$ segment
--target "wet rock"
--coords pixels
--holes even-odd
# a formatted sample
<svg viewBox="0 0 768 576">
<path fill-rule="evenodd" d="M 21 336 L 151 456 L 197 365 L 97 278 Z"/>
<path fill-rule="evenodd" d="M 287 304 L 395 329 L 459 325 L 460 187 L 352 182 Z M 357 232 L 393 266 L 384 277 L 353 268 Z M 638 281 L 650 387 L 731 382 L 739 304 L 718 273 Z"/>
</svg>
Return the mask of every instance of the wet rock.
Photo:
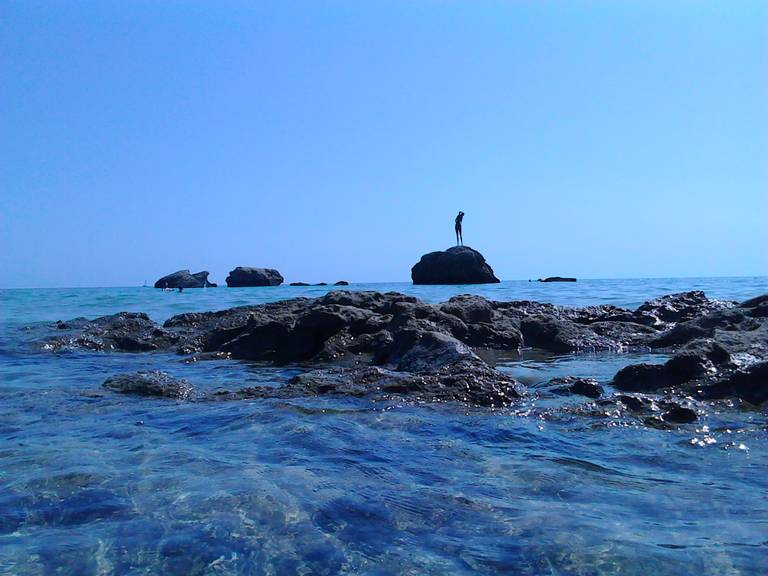
<svg viewBox="0 0 768 576">
<path fill-rule="evenodd" d="M 121 393 L 170 398 L 181 400 L 191 399 L 194 389 L 188 381 L 175 378 L 162 371 L 140 371 L 138 372 L 113 376 L 104 381 L 103 386 L 110 390 Z"/>
<path fill-rule="evenodd" d="M 558 353 L 576 351 L 615 350 L 620 348 L 619 343 L 599 335 L 587 327 L 565 320 L 544 316 L 532 316 L 523 319 L 520 324 L 520 330 L 523 336 L 525 345 L 543 349 Z"/>
<path fill-rule="evenodd" d="M 477 250 L 464 246 L 455 246 L 445 251 L 432 252 L 422 256 L 419 262 L 413 266 L 411 273 L 413 284 L 439 285 L 444 284 L 473 284 L 498 283 L 499 279 L 495 277 L 492 269 L 486 262 L 484 257 Z"/>
<path fill-rule="evenodd" d="M 420 332 L 416 330 L 406 330 L 395 334 L 385 364 L 394 367 L 399 371 L 418 373 L 427 373 L 436 371 L 442 366 L 455 364 L 464 361 L 483 363 L 478 356 L 467 346 L 451 336 L 437 332 Z"/>
<path fill-rule="evenodd" d="M 217 285 L 208 281 L 209 271 L 203 271 L 193 274 L 188 269 L 178 271 L 163 277 L 156 281 L 154 285 L 155 288 L 193 288 L 216 287 Z"/>
<path fill-rule="evenodd" d="M 310 284 L 303 282 L 293 282 L 288 285 L 290 286 L 301 287 L 305 287 L 310 286 Z"/>
<path fill-rule="evenodd" d="M 675 406 L 662 413 L 661 418 L 664 422 L 670 423 L 681 424 L 690 423 L 696 421 L 698 417 L 695 411 L 690 408 L 679 406 Z"/>
<path fill-rule="evenodd" d="M 619 390 L 628 391 L 653 391 L 681 383 L 677 380 L 673 380 L 665 370 L 664 365 L 655 365 L 643 363 L 641 364 L 631 365 L 623 368 L 615 375 L 612 381 L 612 385 Z"/>
<path fill-rule="evenodd" d="M 664 364 L 640 364 L 627 366 L 618 372 L 614 377 L 612 383 L 615 388 L 625 391 L 633 391 L 648 392 L 666 388 L 679 386 L 715 374 L 721 366 L 728 365 L 731 359 L 730 355 L 723 347 L 713 340 L 698 340 L 691 343 L 682 349 Z"/>
<path fill-rule="evenodd" d="M 576 278 L 568 277 L 562 277 L 557 276 L 553 277 L 549 277 L 543 278 L 538 279 L 538 282 L 576 282 L 577 280 Z"/>
<path fill-rule="evenodd" d="M 604 393 L 603 388 L 599 385 L 595 379 L 568 376 L 555 378 L 549 381 L 549 384 L 552 388 L 552 392 L 559 395 L 570 395 L 572 394 L 585 396 L 594 399 L 598 398 Z"/>
<path fill-rule="evenodd" d="M 456 364 L 445 366 L 430 374 L 418 374 L 398 371 L 376 366 L 349 369 L 339 368 L 319 369 L 296 376 L 281 388 L 257 387 L 240 390 L 235 395 L 239 397 L 277 397 L 282 398 L 327 395 L 354 396 L 369 396 L 375 399 L 385 399 L 401 396 L 406 396 L 417 401 L 438 402 L 453 401 L 491 407 L 503 407 L 511 405 L 525 393 L 524 388 L 514 380 L 482 363 L 471 361 L 461 361 Z"/>
<path fill-rule="evenodd" d="M 713 311 L 734 307 L 734 303 L 708 299 L 703 291 L 691 291 L 682 293 L 667 295 L 649 301 L 638 307 L 638 312 L 643 312 L 651 314 L 663 322 L 669 323 L 686 321 Z"/>
<path fill-rule="evenodd" d="M 763 361 L 733 372 L 722 379 L 700 389 L 700 397 L 710 399 L 716 399 L 729 397 L 742 399 L 754 405 L 762 405 L 768 401 L 768 362 Z"/>
<path fill-rule="evenodd" d="M 144 352 L 168 349 L 174 346 L 178 341 L 178 335 L 161 327 L 149 319 L 147 315 L 143 313 L 121 312 L 113 315 L 102 317 L 92 321 L 79 321 L 67 323 L 57 323 L 57 330 L 76 330 L 76 334 L 51 339 L 46 345 L 47 349 L 56 350 L 71 348 L 80 348 L 99 351 L 112 350 L 127 352 Z"/>
<path fill-rule="evenodd" d="M 282 284 L 284 280 L 283 276 L 275 269 L 245 267 L 237 267 L 230 272 L 226 279 L 227 287 L 247 287 L 270 286 L 276 286 Z"/>
<path fill-rule="evenodd" d="M 618 394 L 613 397 L 620 402 L 630 410 L 634 412 L 654 411 L 657 407 L 653 399 L 643 396 L 628 395 L 622 394 Z"/>
<path fill-rule="evenodd" d="M 334 286 L 348 286 L 349 284 L 349 282 L 344 280 L 341 280 L 334 283 Z"/>
</svg>

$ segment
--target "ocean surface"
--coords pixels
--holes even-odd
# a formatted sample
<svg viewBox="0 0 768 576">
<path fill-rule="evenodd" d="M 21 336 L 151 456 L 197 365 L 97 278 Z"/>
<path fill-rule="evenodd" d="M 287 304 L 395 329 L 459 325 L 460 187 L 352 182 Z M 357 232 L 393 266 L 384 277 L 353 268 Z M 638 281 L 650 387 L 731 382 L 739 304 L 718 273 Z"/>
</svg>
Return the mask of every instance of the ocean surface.
<svg viewBox="0 0 768 576">
<path fill-rule="evenodd" d="M 334 287 L 223 288 L 167 292 L 146 288 L 0 290 L 0 574 L 330 574 L 715 575 L 768 574 L 768 416 L 765 411 L 715 410 L 695 423 L 671 430 L 647 428 L 635 421 L 581 416 L 548 410 L 547 401 L 525 400 L 512 409 L 495 411 L 454 404 L 425 404 L 342 398 L 213 402 L 180 402 L 115 394 L 100 387 L 106 376 L 141 369 L 162 369 L 211 391 L 267 383 L 278 385 L 305 367 L 274 367 L 235 361 L 184 363 L 175 355 L 44 351 L 35 343 L 51 321 L 143 310 L 158 322 L 180 312 L 210 310 L 324 293 Z M 611 304 L 633 308 L 661 294 L 699 289 L 716 298 L 742 300 L 768 291 L 768 277 L 581 281 L 571 285 L 512 282 L 482 286 L 412 286 L 406 283 L 353 285 L 347 289 L 396 290 L 436 303 L 463 292 L 499 300 L 529 299 L 566 305 Z M 497 358 L 500 366 L 535 391 L 537 386 L 559 375 L 593 376 L 606 385 L 617 370 L 631 362 L 664 362 L 665 356 L 640 353 L 554 356 L 526 350 Z M 583 403 L 582 397 L 557 401 Z"/>
</svg>

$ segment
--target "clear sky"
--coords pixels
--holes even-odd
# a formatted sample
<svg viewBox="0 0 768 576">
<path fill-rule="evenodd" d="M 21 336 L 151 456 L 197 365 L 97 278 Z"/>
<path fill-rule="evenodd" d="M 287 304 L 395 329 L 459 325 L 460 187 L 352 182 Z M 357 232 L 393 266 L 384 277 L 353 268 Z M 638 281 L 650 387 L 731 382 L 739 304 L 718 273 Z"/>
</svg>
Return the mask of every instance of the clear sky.
<svg viewBox="0 0 768 576">
<path fill-rule="evenodd" d="M 453 245 L 453 216 L 463 209 L 466 244 L 482 251 L 502 280 L 561 275 L 597 278 L 768 274 L 768 3 L 764 0 L 589 1 L 311 0 L 182 0 L 4 0 L 0 4 L 0 287 L 141 285 L 177 269 L 208 270 L 219 283 L 235 265 L 275 267 L 290 281 L 405 281 L 421 254 Z"/>
</svg>

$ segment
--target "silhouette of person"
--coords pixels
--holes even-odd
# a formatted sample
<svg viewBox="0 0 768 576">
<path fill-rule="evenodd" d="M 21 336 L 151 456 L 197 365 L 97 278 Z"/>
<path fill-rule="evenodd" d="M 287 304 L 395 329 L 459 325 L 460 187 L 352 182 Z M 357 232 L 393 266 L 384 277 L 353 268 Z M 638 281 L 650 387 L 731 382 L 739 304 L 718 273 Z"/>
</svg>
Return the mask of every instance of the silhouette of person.
<svg viewBox="0 0 768 576">
<path fill-rule="evenodd" d="M 463 246 L 462 225 L 462 221 L 464 216 L 464 212 L 460 211 L 455 219 L 455 229 L 457 241 L 457 245 Z"/>
</svg>

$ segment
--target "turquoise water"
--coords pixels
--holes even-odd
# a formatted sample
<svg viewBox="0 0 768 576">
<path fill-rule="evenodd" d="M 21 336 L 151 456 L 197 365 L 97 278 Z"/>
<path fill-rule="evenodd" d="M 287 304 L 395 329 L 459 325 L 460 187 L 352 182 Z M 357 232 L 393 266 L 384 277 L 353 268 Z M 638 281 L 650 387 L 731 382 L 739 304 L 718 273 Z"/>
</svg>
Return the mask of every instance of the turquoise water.
<svg viewBox="0 0 768 576">
<path fill-rule="evenodd" d="M 283 381 L 301 368 L 274 368 L 232 361 L 186 363 L 169 354 L 44 353 L 31 344 L 43 331 L 42 323 L 82 316 L 90 318 L 123 310 L 144 311 L 158 321 L 178 313 L 322 294 L 330 288 L 273 288 L 188 290 L 181 294 L 147 288 L 0 290 L 0 574 L 478 574 L 765 574 L 768 563 L 768 419 L 765 412 L 717 409 L 692 425 L 673 430 L 648 429 L 632 421 L 569 414 L 547 400 L 528 399 L 511 411 L 491 411 L 450 404 L 375 403 L 362 399 L 317 399 L 184 403 L 111 394 L 100 388 L 108 374 L 159 367 L 209 390 Z M 473 287 L 414 287 L 407 284 L 353 285 L 351 289 L 399 290 L 435 302 L 467 291 L 500 300 L 528 299 L 572 305 L 608 303 L 633 307 L 656 295 L 699 288 L 712 297 L 743 299 L 768 291 L 767 278 L 715 278 L 709 279 L 597 280 L 566 284 L 515 282 Z M 640 361 L 663 361 L 663 357 L 644 354 L 603 354 L 554 356 L 526 351 L 499 359 L 500 365 L 532 389 L 558 375 L 591 375 L 605 384 L 621 366 Z M 556 405 L 584 403 L 584 399 L 567 398 Z"/>
</svg>

